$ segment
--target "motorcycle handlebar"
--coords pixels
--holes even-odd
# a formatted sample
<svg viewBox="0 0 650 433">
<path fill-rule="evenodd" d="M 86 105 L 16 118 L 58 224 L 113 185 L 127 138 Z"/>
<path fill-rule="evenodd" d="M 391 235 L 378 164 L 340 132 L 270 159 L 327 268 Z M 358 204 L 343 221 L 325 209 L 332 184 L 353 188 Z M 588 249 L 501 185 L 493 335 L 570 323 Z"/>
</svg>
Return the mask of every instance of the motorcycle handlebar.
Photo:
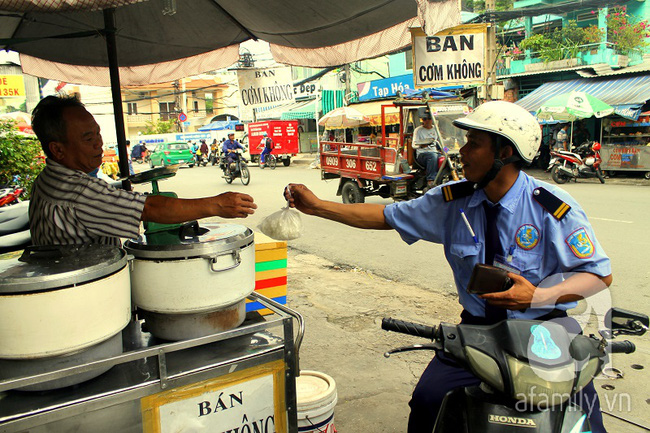
<svg viewBox="0 0 650 433">
<path fill-rule="evenodd" d="M 423 325 L 391 318 L 383 318 L 381 328 L 387 331 L 391 331 L 424 338 L 435 340 L 438 333 L 438 327 Z"/>
<path fill-rule="evenodd" d="M 617 342 L 609 342 L 610 353 L 622 353 L 629 354 L 635 352 L 636 348 L 635 344 L 628 340 Z"/>
</svg>

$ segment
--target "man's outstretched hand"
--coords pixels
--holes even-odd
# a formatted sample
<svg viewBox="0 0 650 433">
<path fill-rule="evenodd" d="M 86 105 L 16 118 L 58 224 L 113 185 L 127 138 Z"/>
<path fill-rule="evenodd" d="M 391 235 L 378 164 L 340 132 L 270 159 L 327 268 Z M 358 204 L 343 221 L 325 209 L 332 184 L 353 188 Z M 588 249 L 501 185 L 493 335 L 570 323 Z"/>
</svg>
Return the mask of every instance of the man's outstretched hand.
<svg viewBox="0 0 650 433">
<path fill-rule="evenodd" d="M 226 218 L 244 218 L 254 213 L 257 206 L 251 196 L 247 194 L 235 192 L 226 192 L 212 198 L 214 202 L 215 210 L 214 215 Z"/>
</svg>

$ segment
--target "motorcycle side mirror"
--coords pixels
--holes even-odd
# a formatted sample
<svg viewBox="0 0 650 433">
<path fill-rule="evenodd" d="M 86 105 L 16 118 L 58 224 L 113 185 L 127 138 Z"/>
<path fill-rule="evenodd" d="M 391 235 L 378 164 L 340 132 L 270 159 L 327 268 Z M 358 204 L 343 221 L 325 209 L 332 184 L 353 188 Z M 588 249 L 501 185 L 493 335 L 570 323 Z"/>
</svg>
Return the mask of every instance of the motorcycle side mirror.
<svg viewBox="0 0 650 433">
<path fill-rule="evenodd" d="M 650 324 L 650 320 L 647 315 L 619 308 L 611 308 L 605 316 L 605 324 L 611 329 L 613 334 L 625 334 L 642 335 L 647 331 Z"/>
</svg>

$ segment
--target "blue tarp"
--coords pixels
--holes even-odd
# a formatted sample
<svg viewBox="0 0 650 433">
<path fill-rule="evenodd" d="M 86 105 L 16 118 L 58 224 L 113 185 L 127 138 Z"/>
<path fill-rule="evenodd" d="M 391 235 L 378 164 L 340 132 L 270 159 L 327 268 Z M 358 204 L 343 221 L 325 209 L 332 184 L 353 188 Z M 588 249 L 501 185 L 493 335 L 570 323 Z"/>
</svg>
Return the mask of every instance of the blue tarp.
<svg viewBox="0 0 650 433">
<path fill-rule="evenodd" d="M 239 124 L 242 122 L 234 121 L 216 121 L 197 129 L 200 131 L 208 131 L 231 130 L 235 130 L 235 125 Z"/>
<path fill-rule="evenodd" d="M 601 79 L 579 79 L 546 83 L 515 103 L 531 112 L 535 113 L 543 103 L 554 96 L 575 90 L 584 92 L 599 99 L 615 108 L 615 114 L 631 119 L 636 120 L 640 114 L 642 106 L 650 99 L 650 75 L 642 75 L 633 77 Z"/>
<path fill-rule="evenodd" d="M 439 90 L 433 89 L 406 89 L 400 94 L 404 97 L 412 97 L 420 95 L 428 95 L 430 98 L 439 99 L 454 97 L 457 96 L 453 93 L 447 92 Z M 462 88 L 462 86 L 458 86 L 454 88 Z"/>
</svg>

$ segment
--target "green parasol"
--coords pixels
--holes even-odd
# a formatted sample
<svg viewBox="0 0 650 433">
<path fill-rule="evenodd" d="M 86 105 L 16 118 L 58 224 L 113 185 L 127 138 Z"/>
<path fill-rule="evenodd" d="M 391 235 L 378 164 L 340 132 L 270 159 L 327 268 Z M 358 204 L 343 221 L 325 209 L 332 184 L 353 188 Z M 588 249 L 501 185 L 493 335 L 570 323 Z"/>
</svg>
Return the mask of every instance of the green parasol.
<svg viewBox="0 0 650 433">
<path fill-rule="evenodd" d="M 538 119 L 546 120 L 567 121 L 574 121 L 580 119 L 588 118 L 593 116 L 601 118 L 613 113 L 615 109 L 606 103 L 584 92 L 576 91 L 571 92 L 558 95 L 550 99 L 545 103 L 541 105 L 536 114 Z"/>
</svg>

